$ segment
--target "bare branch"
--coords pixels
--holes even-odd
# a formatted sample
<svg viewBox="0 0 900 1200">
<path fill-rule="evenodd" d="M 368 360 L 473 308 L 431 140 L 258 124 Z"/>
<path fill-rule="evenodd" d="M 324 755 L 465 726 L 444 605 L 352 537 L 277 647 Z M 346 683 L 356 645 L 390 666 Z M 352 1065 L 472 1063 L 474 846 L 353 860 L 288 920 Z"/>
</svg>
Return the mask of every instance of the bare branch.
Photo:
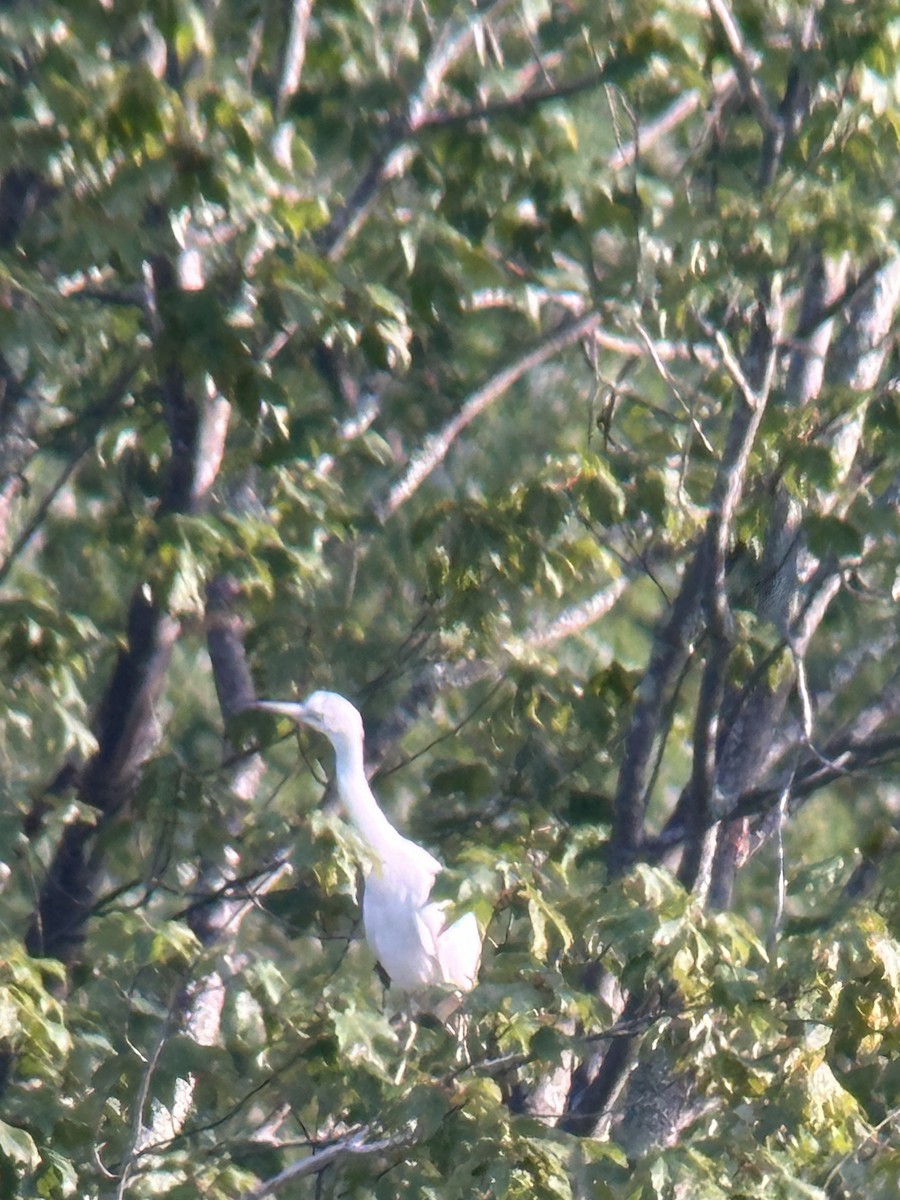
<svg viewBox="0 0 900 1200">
<path fill-rule="evenodd" d="M 760 56 L 748 48 L 740 28 L 727 0 L 709 0 L 711 12 L 719 21 L 729 46 L 743 90 L 751 102 L 764 129 L 771 131 L 781 130 L 781 124 L 777 116 L 772 110 L 755 74 L 760 65 Z"/>
<path fill-rule="evenodd" d="M 224 457 L 231 414 L 231 404 L 217 393 L 209 379 L 207 402 L 203 410 L 196 452 L 195 476 L 192 487 L 192 510 L 199 511 L 204 507 L 219 474 Z"/>
<path fill-rule="evenodd" d="M 207 590 L 207 642 L 221 712 L 226 722 L 254 702 L 256 694 L 243 643 L 243 623 L 235 607 L 241 593 L 237 582 L 229 577 L 217 576 L 210 583 Z"/>
<path fill-rule="evenodd" d="M 209 969 L 200 979 L 190 980 L 191 975 L 201 960 L 202 954 L 185 971 L 186 982 L 178 987 L 162 1024 L 153 1053 L 147 1062 L 134 1101 L 130 1145 L 118 1171 L 117 1200 L 123 1200 L 138 1159 L 166 1148 L 182 1132 L 193 1104 L 197 1078 L 195 1072 L 188 1072 L 175 1080 L 171 1107 L 165 1107 L 157 1101 L 151 1102 L 151 1113 L 146 1112 L 151 1087 L 161 1054 L 173 1037 L 184 1030 L 198 1046 L 212 1047 L 219 1038 L 227 988 L 226 976 L 219 969 Z M 224 901 L 219 906 L 229 911 L 216 928 L 217 936 L 227 935 L 231 943 L 244 918 L 258 900 L 273 888 L 290 869 L 286 862 L 258 875 L 248 898 L 238 901 Z"/>
<path fill-rule="evenodd" d="M 715 787 L 719 714 L 722 703 L 730 624 L 725 583 L 726 562 L 734 519 L 742 493 L 750 455 L 773 383 L 781 321 L 781 307 L 777 298 L 757 311 L 757 326 L 747 352 L 746 366 L 739 363 L 726 339 L 717 337 L 722 360 L 740 392 L 714 487 L 707 530 L 684 575 L 679 594 L 657 638 L 626 737 L 615 797 L 615 818 L 609 858 L 613 870 L 624 870 L 640 852 L 646 807 L 659 747 L 665 743 L 671 698 L 693 650 L 693 645 L 705 623 L 711 639 L 695 724 L 693 778 L 673 819 L 682 822 L 686 810 L 694 811 L 694 858 L 682 864 L 684 877 L 695 883 L 702 863 L 711 869 L 713 846 L 705 842 Z"/>
<path fill-rule="evenodd" d="M 670 385 L 674 384 L 669 372 L 665 371 L 665 364 L 675 362 L 697 362 L 711 370 L 720 365 L 721 357 L 712 345 L 696 341 L 677 342 L 664 339 L 652 339 L 645 327 L 637 325 L 639 337 L 628 337 L 604 327 L 594 328 L 588 335 L 589 341 L 599 349 L 628 358 L 639 358 L 648 352 L 659 370 L 664 373 Z M 535 306 L 546 306 L 563 309 L 574 315 L 582 315 L 588 306 L 588 301 L 583 291 L 551 289 L 529 283 L 518 289 L 510 287 L 482 289 L 472 294 L 466 306 L 471 312 L 497 308 L 533 313 Z"/>
<path fill-rule="evenodd" d="M 437 101 L 446 75 L 476 38 L 488 20 L 500 14 L 511 0 L 494 0 L 482 11 L 476 11 L 461 22 L 449 21 L 442 29 L 424 65 L 419 86 L 410 99 L 404 119 L 395 123 L 387 144 L 376 153 L 346 202 L 333 216 L 319 237 L 319 243 L 331 260 L 339 259 L 347 246 L 365 222 L 384 184 L 406 172 L 413 155 L 413 148 L 408 139 L 423 123 Z"/>
<path fill-rule="evenodd" d="M 651 338 L 649 333 L 643 325 L 638 322 L 637 327 L 640 338 L 655 367 L 672 392 L 682 409 L 688 417 L 692 429 L 708 454 L 714 456 L 715 451 L 697 419 L 691 406 L 685 401 L 680 388 L 665 365 L 660 349 Z"/>
<path fill-rule="evenodd" d="M 716 807 L 715 798 L 719 743 L 719 730 L 731 636 L 731 624 L 726 581 L 727 558 L 732 539 L 733 523 L 743 491 L 748 462 L 772 388 L 782 314 L 778 296 L 757 311 L 756 326 L 746 357 L 746 370 L 738 363 L 724 338 L 718 339 L 727 369 L 739 388 L 744 403 L 735 406 L 726 445 L 714 485 L 710 515 L 701 555 L 701 580 L 709 641 L 695 720 L 692 772 L 686 808 L 688 826 L 694 830 L 679 870 L 679 878 L 690 889 L 701 883 L 701 893 L 706 894 L 711 878 L 716 839 L 707 836 Z"/>
<path fill-rule="evenodd" d="M 618 872 L 626 870 L 637 858 L 644 837 L 644 817 L 659 748 L 665 741 L 671 719 L 671 701 L 682 673 L 694 652 L 694 642 L 701 629 L 701 584 L 704 564 L 696 551 L 685 572 L 678 595 L 655 641 L 651 657 L 640 684 L 637 700 L 626 734 L 614 801 L 615 815 L 609 857 L 611 870 Z"/>
<path fill-rule="evenodd" d="M 838 462 L 839 480 L 844 481 L 855 458 L 861 438 L 868 400 L 866 394 L 876 385 L 892 342 L 892 334 L 900 307 L 900 257 L 890 260 L 876 272 L 864 290 L 856 295 L 850 306 L 843 331 L 832 347 L 827 366 L 827 375 L 830 381 L 843 384 L 862 394 L 861 403 L 842 417 L 828 433 Z"/>
<path fill-rule="evenodd" d="M 753 410 L 759 406 L 760 400 L 760 395 L 747 378 L 742 367 L 727 338 L 721 330 L 716 330 L 715 339 L 721 356 L 721 360 L 731 378 L 738 388 L 748 408 Z"/>
<path fill-rule="evenodd" d="M 861 1159 L 868 1148 L 873 1144 L 878 1148 L 884 1129 L 900 1122 L 900 1107 L 894 1107 L 888 1111 L 886 1115 L 863 1134 L 860 1129 L 858 1142 L 835 1163 L 824 1180 L 822 1186 L 822 1194 L 827 1195 L 841 1194 L 844 1190 L 839 1182 L 837 1191 L 834 1187 L 835 1182 L 850 1163 L 855 1159 Z"/>
<path fill-rule="evenodd" d="M 650 149 L 694 114 L 708 100 L 699 90 L 693 89 L 682 94 L 658 117 L 640 126 L 634 139 L 620 147 L 609 160 L 611 170 L 620 170 L 636 161 L 639 155 Z M 713 81 L 713 97 L 720 100 L 734 88 L 737 81 L 737 72 L 730 68 Z"/>
<path fill-rule="evenodd" d="M 844 328 L 828 358 L 829 378 L 846 384 L 855 391 L 870 391 L 877 383 L 890 346 L 890 337 L 900 305 L 900 258 L 892 258 L 877 270 L 865 288 L 854 296 Z"/>
<path fill-rule="evenodd" d="M 441 431 L 427 438 L 423 446 L 411 459 L 403 476 L 390 490 L 384 500 L 374 507 L 379 520 L 386 521 L 414 494 L 425 480 L 443 461 L 456 438 L 470 423 L 529 371 L 545 362 L 592 331 L 601 319 L 598 313 L 590 313 L 573 320 L 567 321 L 543 337 L 537 345 L 491 377 L 488 382 L 468 397 L 458 414 L 445 425 Z"/>
<path fill-rule="evenodd" d="M 25 223 L 35 210 L 53 194 L 51 187 L 41 177 L 38 172 L 28 167 L 11 167 L 5 171 L 0 179 L 0 245 L 5 249 L 12 249 Z"/>
<path fill-rule="evenodd" d="M 343 1158 L 378 1155 L 401 1146 L 414 1144 L 416 1139 L 412 1128 L 390 1136 L 366 1140 L 370 1134 L 370 1126 L 363 1126 L 348 1136 L 320 1150 L 316 1150 L 308 1157 L 289 1166 L 254 1190 L 243 1195 L 239 1200 L 259 1200 L 280 1190 L 291 1181 L 320 1173 Z"/>
<path fill-rule="evenodd" d="M 499 17 L 511 0 L 491 0 L 482 10 L 476 12 L 459 24 L 448 22 L 444 25 L 426 62 L 421 82 L 409 105 L 409 118 L 412 130 L 420 128 L 438 100 L 447 74 L 468 48 L 482 33 L 490 19 Z"/>
<path fill-rule="evenodd" d="M 559 1124 L 565 1131 L 582 1136 L 595 1136 L 609 1116 L 616 1099 L 620 1093 L 636 1060 L 639 1036 L 633 1034 L 610 1041 L 597 1070 L 590 1060 L 575 1070 L 566 1113 Z M 637 1026 L 658 1006 L 632 993 L 616 1025 L 627 1029 Z"/>
<path fill-rule="evenodd" d="M 291 16 L 276 104 L 276 114 L 279 119 L 283 118 L 288 104 L 298 89 L 305 59 L 307 37 L 314 0 L 293 0 L 291 8 Z"/>
<path fill-rule="evenodd" d="M 653 121 L 641 126 L 636 137 L 631 141 L 620 147 L 611 157 L 609 163 L 612 170 L 619 170 L 633 163 L 639 155 L 647 150 L 694 114 L 703 102 L 703 97 L 699 89 L 692 89 L 679 96 L 662 114 Z"/>
<path fill-rule="evenodd" d="M 776 902 L 767 938 L 767 946 L 770 956 L 774 955 L 775 947 L 782 928 L 787 895 L 787 882 L 784 837 L 784 828 L 793 779 L 793 774 L 785 785 L 779 797 L 775 832 L 776 844 Z"/>
<path fill-rule="evenodd" d="M 843 254 L 836 262 L 817 251 L 813 256 L 806 273 L 802 299 L 785 386 L 786 402 L 799 407 L 810 402 L 819 395 L 824 377 L 825 363 L 834 332 L 834 303 L 843 296 L 849 264 L 849 256 Z"/>
<path fill-rule="evenodd" d="M 433 130 L 524 112 L 542 104 L 577 95 L 603 86 L 609 74 L 609 68 L 602 68 L 570 81 L 548 84 L 540 88 L 530 87 L 514 95 L 456 112 L 435 110 L 446 74 L 475 39 L 489 17 L 497 17 L 508 0 L 495 0 L 486 11 L 477 15 L 461 27 L 447 26 L 439 38 L 426 64 L 420 86 L 409 102 L 405 121 L 395 123 L 395 130 L 387 145 L 375 155 L 344 206 L 334 216 L 320 236 L 320 243 L 332 259 L 338 259 L 366 220 L 383 185 L 406 172 L 414 152 L 412 139 Z M 702 101 L 700 93 L 691 92 L 675 101 L 666 112 L 642 129 L 637 139 L 616 153 L 611 160 L 612 169 L 620 169 L 632 161 L 639 149 L 649 148 L 690 117 Z M 723 93 L 733 86 L 734 74 L 728 71 L 716 85 L 716 94 Z"/>
<path fill-rule="evenodd" d="M 276 101 L 275 117 L 278 124 L 273 140 L 273 153 L 277 162 L 288 172 L 292 168 L 291 143 L 293 130 L 290 122 L 285 120 L 285 114 L 290 101 L 298 89 L 305 59 L 307 38 L 314 0 L 293 0 L 288 34 Z"/>
<path fill-rule="evenodd" d="M 529 650 L 545 649 L 587 628 L 609 612 L 624 593 L 631 580 L 631 575 L 623 572 L 618 578 L 585 601 L 570 606 L 547 624 L 540 626 L 522 639 L 522 648 Z"/>
<path fill-rule="evenodd" d="M 190 978 L 202 958 L 202 954 L 185 974 L 186 982 L 179 986 L 160 1035 L 157 1049 L 146 1069 L 135 1101 L 131 1146 L 121 1168 L 117 1195 L 123 1198 L 138 1157 L 160 1150 L 181 1132 L 193 1105 L 198 1077 L 190 1071 L 176 1079 L 171 1107 L 154 1104 L 150 1120 L 144 1119 L 151 1078 L 162 1047 L 175 1034 L 184 1030 L 198 1046 L 212 1046 L 219 1036 L 228 975 L 234 972 L 225 955 L 248 911 L 292 869 L 286 860 L 277 861 L 235 887 L 239 853 L 227 846 L 221 861 L 200 860 L 196 890 L 207 893 L 205 903 L 194 903 L 182 915 L 204 950 L 215 945 L 220 966 L 207 966 L 200 978 Z M 210 583 L 207 596 L 207 640 L 220 707 L 226 720 L 253 702 L 255 693 L 243 643 L 243 627 L 235 606 L 240 591 L 232 580 L 220 576 Z M 231 768 L 231 789 L 238 801 L 252 800 L 265 767 L 259 754 L 238 759 Z M 223 428 L 221 413 L 217 411 L 216 428 Z"/>
</svg>

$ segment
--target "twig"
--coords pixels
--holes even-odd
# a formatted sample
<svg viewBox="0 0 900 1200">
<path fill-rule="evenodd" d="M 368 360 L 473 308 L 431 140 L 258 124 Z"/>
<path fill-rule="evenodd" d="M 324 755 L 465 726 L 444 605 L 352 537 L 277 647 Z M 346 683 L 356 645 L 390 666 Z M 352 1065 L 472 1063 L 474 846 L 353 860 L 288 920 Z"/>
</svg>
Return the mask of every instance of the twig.
<svg viewBox="0 0 900 1200">
<path fill-rule="evenodd" d="M 145 1130 L 143 1117 L 151 1086 L 162 1052 L 178 1024 L 177 1017 L 180 1007 L 181 987 L 174 991 L 158 1038 L 152 1054 L 145 1067 L 135 1099 L 132 1120 L 130 1147 L 120 1171 L 116 1191 L 116 1200 L 122 1200 L 144 1140 Z"/>
<path fill-rule="evenodd" d="M 878 1134 L 887 1126 L 900 1118 L 900 1106 L 889 1111 L 885 1117 L 870 1129 L 860 1146 L 855 1147 L 840 1158 L 827 1175 L 822 1186 L 822 1195 L 830 1195 L 830 1187 L 841 1170 L 861 1151 L 862 1147 L 876 1139 Z"/>
<path fill-rule="evenodd" d="M 610 158 L 609 167 L 613 170 L 619 170 L 632 164 L 637 159 L 639 147 L 642 154 L 684 122 L 699 108 L 704 98 L 699 89 L 693 89 L 681 95 L 662 113 L 653 120 L 641 125 L 635 138 L 621 146 Z M 721 94 L 734 85 L 736 74 L 733 69 L 729 69 L 715 84 L 715 94 Z"/>
<path fill-rule="evenodd" d="M 643 325 L 637 322 L 636 329 L 641 340 L 660 376 L 668 386 L 688 418 L 691 426 L 707 453 L 714 457 L 715 453 L 714 448 L 705 434 L 692 409 L 684 399 L 676 382 L 665 365 L 660 351 Z"/>
<path fill-rule="evenodd" d="M 413 126 L 413 132 L 419 133 L 482 121 L 504 115 L 516 115 L 543 104 L 570 97 L 602 86 L 607 78 L 607 69 L 601 69 L 567 82 L 553 84 L 524 91 L 508 97 L 458 111 L 437 111 L 425 116 Z"/>
</svg>

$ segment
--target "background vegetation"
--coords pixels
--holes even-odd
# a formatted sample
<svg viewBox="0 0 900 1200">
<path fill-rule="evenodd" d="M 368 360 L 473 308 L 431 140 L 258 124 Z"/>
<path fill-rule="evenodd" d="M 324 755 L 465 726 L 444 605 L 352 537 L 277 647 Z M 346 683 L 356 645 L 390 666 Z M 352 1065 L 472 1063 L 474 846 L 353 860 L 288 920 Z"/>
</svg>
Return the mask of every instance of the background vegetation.
<svg viewBox="0 0 900 1200">
<path fill-rule="evenodd" d="M 466 0 L 31 1 L 0 11 L 0 687 L 3 717 L 0 1196 L 9 1197 L 641 1197 L 896 1197 L 900 1161 L 900 859 L 898 851 L 900 394 L 897 371 L 900 11 L 894 3 Z M 239 714 L 256 695 L 300 696 L 316 686 L 342 691 L 364 711 L 375 790 L 395 819 L 452 867 L 442 889 L 486 927 L 484 963 L 462 1038 L 425 1021 L 413 1042 L 360 937 L 354 842 L 321 787 L 331 761 L 324 743 Z"/>
</svg>

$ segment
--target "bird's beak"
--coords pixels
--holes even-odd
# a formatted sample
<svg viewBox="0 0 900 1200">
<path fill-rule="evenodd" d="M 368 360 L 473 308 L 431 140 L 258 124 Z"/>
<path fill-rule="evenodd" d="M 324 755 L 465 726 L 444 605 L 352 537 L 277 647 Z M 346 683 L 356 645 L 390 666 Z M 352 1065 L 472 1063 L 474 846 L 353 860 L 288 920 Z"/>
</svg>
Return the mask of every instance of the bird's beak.
<svg viewBox="0 0 900 1200">
<path fill-rule="evenodd" d="M 286 716 L 298 722 L 304 722 L 304 705 L 296 702 L 278 701 L 256 701 L 251 706 L 252 710 L 264 711 Z"/>
<path fill-rule="evenodd" d="M 307 703 L 283 701 L 257 701 L 252 705 L 253 709 L 285 716 L 297 723 L 312 729 L 323 732 L 321 718 L 317 713 L 315 709 L 311 709 Z"/>
</svg>

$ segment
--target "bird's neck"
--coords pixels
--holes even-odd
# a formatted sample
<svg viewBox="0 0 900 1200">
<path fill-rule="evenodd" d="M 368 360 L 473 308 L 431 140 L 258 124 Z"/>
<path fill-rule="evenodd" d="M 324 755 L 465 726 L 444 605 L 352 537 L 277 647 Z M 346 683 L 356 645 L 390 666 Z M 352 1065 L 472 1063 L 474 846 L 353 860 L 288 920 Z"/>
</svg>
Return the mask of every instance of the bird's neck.
<svg viewBox="0 0 900 1200">
<path fill-rule="evenodd" d="M 336 777 L 338 793 L 347 815 L 361 837 L 378 858 L 383 859 L 402 837 L 381 810 L 369 786 L 365 772 L 362 746 L 341 740 L 334 743 Z"/>
</svg>

